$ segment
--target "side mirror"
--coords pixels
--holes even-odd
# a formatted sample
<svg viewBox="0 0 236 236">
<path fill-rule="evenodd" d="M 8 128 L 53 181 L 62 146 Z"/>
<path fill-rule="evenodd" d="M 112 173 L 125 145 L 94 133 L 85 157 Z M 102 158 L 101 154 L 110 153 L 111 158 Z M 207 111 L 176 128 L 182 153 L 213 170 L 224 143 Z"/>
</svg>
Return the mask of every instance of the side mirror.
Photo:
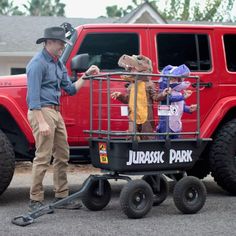
<svg viewBox="0 0 236 236">
<path fill-rule="evenodd" d="M 71 68 L 73 76 L 73 80 L 76 80 L 77 78 L 77 73 L 83 72 L 87 70 L 89 67 L 89 55 L 87 54 L 80 54 L 72 58 L 71 63 Z"/>
</svg>

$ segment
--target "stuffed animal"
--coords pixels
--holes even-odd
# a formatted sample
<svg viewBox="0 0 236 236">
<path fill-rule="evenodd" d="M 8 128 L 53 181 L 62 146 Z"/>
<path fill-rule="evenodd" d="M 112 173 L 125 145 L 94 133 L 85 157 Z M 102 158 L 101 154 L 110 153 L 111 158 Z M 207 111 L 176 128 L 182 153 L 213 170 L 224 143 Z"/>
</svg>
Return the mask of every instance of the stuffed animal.
<svg viewBox="0 0 236 236">
<path fill-rule="evenodd" d="M 169 103 L 172 113 L 174 113 L 169 116 L 159 116 L 159 123 L 156 130 L 159 133 L 165 133 L 168 131 L 172 133 L 178 133 L 182 131 L 182 123 L 181 119 L 184 112 L 191 113 L 197 109 L 197 105 L 195 104 L 188 106 L 184 103 L 186 99 L 191 96 L 192 92 L 191 90 L 186 90 L 190 87 L 190 82 L 184 80 L 184 78 L 172 77 L 161 77 L 159 81 L 159 86 L 160 92 L 168 87 L 168 79 L 169 81 L 169 87 L 171 88 L 171 92 L 169 96 Z M 190 72 L 189 68 L 184 64 L 179 66 L 175 66 L 169 65 L 163 68 L 162 73 L 164 75 L 189 76 Z M 172 134 L 174 135 L 170 135 L 170 138 L 175 139 L 181 137 L 178 135 Z M 167 100 L 161 101 L 161 105 L 167 104 Z M 165 135 L 162 135 L 158 138 L 165 139 Z"/>
<path fill-rule="evenodd" d="M 137 88 L 137 93 L 136 116 L 136 121 L 134 118 L 135 114 L 134 109 L 135 83 L 135 75 L 129 76 L 121 76 L 121 78 L 125 80 L 130 82 L 125 95 L 120 92 L 113 92 L 111 95 L 112 98 L 118 100 L 123 103 L 128 104 L 129 126 L 128 132 L 134 132 L 134 131 L 142 133 L 150 133 L 154 132 L 155 128 L 153 117 L 153 101 L 159 101 L 165 99 L 169 89 L 163 89 L 162 93 L 158 94 L 154 85 L 149 76 L 144 76 L 138 75 Z M 151 60 L 149 58 L 142 55 L 134 55 L 130 56 L 128 55 L 124 55 L 119 58 L 118 65 L 123 68 L 129 72 L 135 72 L 152 73 L 153 69 Z M 140 135 L 138 139 L 154 139 L 154 136 L 148 136 Z"/>
</svg>

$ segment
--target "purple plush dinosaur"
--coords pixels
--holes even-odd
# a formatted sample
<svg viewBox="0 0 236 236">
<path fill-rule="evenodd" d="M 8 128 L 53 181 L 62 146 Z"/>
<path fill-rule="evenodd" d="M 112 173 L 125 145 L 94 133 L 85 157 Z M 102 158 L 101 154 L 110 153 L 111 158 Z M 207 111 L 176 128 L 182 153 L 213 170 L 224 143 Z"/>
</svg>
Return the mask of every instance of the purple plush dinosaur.
<svg viewBox="0 0 236 236">
<path fill-rule="evenodd" d="M 159 86 L 160 92 L 168 86 L 168 79 L 169 81 L 169 86 L 172 90 L 169 96 L 169 104 L 174 111 L 174 114 L 169 116 L 160 116 L 159 123 L 156 130 L 159 133 L 165 133 L 168 131 L 172 133 L 178 133 L 182 131 L 182 123 L 181 119 L 184 112 L 190 113 L 196 110 L 197 106 L 195 105 L 187 106 L 185 103 L 185 99 L 191 95 L 191 91 L 186 89 L 190 86 L 190 82 L 186 81 L 182 78 L 174 77 L 166 77 L 162 76 L 159 81 Z M 190 72 L 189 68 L 184 64 L 179 66 L 175 66 L 169 65 L 163 68 L 162 73 L 164 75 L 189 76 Z M 170 138 L 174 139 L 179 138 L 179 135 L 170 135 Z M 167 104 L 167 100 L 161 102 L 162 105 Z M 164 135 L 158 137 L 162 139 L 166 139 Z"/>
</svg>

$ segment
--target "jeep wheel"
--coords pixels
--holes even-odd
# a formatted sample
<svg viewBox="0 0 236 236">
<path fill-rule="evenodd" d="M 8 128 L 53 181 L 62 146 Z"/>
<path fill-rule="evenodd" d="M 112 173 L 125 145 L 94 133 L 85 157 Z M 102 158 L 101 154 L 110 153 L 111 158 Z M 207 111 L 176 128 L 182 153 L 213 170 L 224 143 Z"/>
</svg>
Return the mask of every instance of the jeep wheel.
<svg viewBox="0 0 236 236">
<path fill-rule="evenodd" d="M 222 127 L 218 132 L 215 137 L 210 150 L 210 167 L 213 177 L 217 184 L 230 193 L 236 196 L 236 119 L 233 119 L 222 126 Z"/>
<path fill-rule="evenodd" d="M 12 145 L 11 144 L 6 135 L 0 130 L 0 195 L 6 190 L 10 183 L 12 179 L 14 173 L 15 165 L 15 157 Z"/>
</svg>

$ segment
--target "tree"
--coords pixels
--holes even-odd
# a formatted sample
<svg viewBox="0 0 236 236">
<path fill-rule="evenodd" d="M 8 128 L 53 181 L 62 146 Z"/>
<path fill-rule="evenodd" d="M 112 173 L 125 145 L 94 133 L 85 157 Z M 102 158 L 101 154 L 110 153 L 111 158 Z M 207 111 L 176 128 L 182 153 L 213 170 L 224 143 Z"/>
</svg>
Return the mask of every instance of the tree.
<svg viewBox="0 0 236 236">
<path fill-rule="evenodd" d="M 126 9 L 120 8 L 115 5 L 106 8 L 108 17 L 114 17 L 118 16 L 122 17 L 134 9 L 145 1 L 151 4 L 151 6 L 159 12 L 162 17 L 168 20 L 196 21 L 212 21 L 219 22 L 226 21 L 231 22 L 236 20 L 234 16 L 233 18 L 230 13 L 231 13 L 235 0 L 208 0 L 204 1 L 198 0 L 193 1 L 187 0 L 155 0 L 157 1 L 149 0 L 132 0 L 132 5 L 129 5 Z"/>
<path fill-rule="evenodd" d="M 64 16 L 65 14 L 65 9 L 64 11 L 65 5 L 65 4 L 60 2 L 60 0 L 32 0 L 28 1 L 28 4 L 23 4 L 23 5 L 26 10 L 28 15 L 35 16 Z"/>
<path fill-rule="evenodd" d="M 110 6 L 106 7 L 106 10 L 107 16 L 112 18 L 115 17 L 122 17 L 124 16 L 133 10 L 133 7 L 129 5 L 126 9 L 121 8 L 121 6 L 119 9 L 117 5 L 112 5 L 114 6 Z"/>
<path fill-rule="evenodd" d="M 134 6 L 130 5 L 127 6 L 126 9 L 121 8 L 123 7 L 118 8 L 118 6 L 116 5 L 106 7 L 106 10 L 107 16 L 112 18 L 113 17 L 122 17 L 129 13 L 133 10 L 139 5 L 142 4 L 143 1 L 141 0 L 139 2 L 136 0 L 132 0 L 132 2 Z"/>
<path fill-rule="evenodd" d="M 230 19 L 230 13 L 232 9 L 234 2 L 234 0 L 207 0 L 203 2 L 204 1 L 197 0 L 199 1 L 181 0 L 166 0 L 167 3 L 164 11 L 160 9 L 156 8 L 161 14 L 165 19 L 173 20 L 194 21 L 213 21 L 217 22 L 228 21 L 232 21 L 232 19 Z"/>
<path fill-rule="evenodd" d="M 23 15 L 24 13 L 19 10 L 18 6 L 14 6 L 13 3 L 13 1 L 5 0 L 1 0 L 0 3 L 0 14 L 3 15 Z"/>
</svg>

